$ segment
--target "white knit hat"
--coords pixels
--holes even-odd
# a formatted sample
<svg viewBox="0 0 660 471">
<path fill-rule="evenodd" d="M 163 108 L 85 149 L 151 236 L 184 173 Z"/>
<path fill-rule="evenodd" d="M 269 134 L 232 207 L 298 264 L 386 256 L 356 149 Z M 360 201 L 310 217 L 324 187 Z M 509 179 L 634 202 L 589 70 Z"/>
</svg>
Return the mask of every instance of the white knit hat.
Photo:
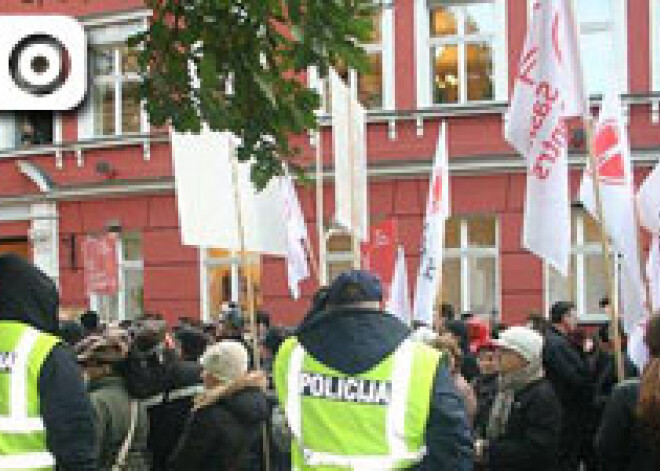
<svg viewBox="0 0 660 471">
<path fill-rule="evenodd" d="M 514 326 L 507 329 L 500 333 L 499 338 L 492 341 L 499 347 L 516 352 L 529 362 L 541 359 L 543 346 L 543 337 L 535 331 L 527 327 L 521 326 Z"/>
<path fill-rule="evenodd" d="M 219 380 L 223 382 L 230 382 L 244 375 L 248 371 L 249 356 L 248 351 L 242 343 L 234 340 L 224 340 L 208 347 L 202 356 L 199 361 L 205 371 L 213 375 Z"/>
</svg>

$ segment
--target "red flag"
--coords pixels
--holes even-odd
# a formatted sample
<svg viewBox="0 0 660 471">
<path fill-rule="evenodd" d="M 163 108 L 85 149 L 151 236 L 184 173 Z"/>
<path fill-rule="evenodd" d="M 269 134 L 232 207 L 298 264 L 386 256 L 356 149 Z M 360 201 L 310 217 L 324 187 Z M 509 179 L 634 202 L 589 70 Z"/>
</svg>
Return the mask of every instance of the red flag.
<svg viewBox="0 0 660 471">
<path fill-rule="evenodd" d="M 86 237 L 83 243 L 84 275 L 86 290 L 88 294 L 112 295 L 117 293 L 118 289 L 117 234 L 106 234 L 101 236 L 90 236 Z"/>
<path fill-rule="evenodd" d="M 383 284 L 384 299 L 386 299 L 392 280 L 396 258 L 396 221 L 393 219 L 385 219 L 377 224 L 370 226 L 369 241 L 361 245 L 362 259 L 362 265 L 364 269 L 369 270 L 379 276 Z"/>
</svg>

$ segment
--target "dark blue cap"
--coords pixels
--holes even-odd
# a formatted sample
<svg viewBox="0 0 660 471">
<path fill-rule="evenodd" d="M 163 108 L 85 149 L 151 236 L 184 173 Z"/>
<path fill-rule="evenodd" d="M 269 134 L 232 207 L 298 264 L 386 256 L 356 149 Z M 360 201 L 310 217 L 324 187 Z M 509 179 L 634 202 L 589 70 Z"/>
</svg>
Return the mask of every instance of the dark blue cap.
<svg viewBox="0 0 660 471">
<path fill-rule="evenodd" d="M 352 270 L 340 274 L 332 283 L 328 288 L 326 300 L 327 304 L 334 305 L 351 304 L 359 302 L 372 301 L 382 301 L 382 288 L 380 279 L 375 275 L 367 271 L 361 270 Z"/>
</svg>

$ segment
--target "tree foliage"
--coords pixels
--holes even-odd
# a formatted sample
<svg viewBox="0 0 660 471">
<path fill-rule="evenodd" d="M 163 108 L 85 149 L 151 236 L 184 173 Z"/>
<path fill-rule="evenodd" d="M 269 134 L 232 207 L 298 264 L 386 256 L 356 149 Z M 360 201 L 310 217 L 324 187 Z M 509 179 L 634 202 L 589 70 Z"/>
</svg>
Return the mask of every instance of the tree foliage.
<svg viewBox="0 0 660 471">
<path fill-rule="evenodd" d="M 319 96 L 300 80 L 301 73 L 316 65 L 323 74 L 330 65 L 337 64 L 362 69 L 366 63 L 363 49 L 358 45 L 369 37 L 374 0 L 146 0 L 154 13 L 150 29 L 132 39 L 131 44 L 139 48 L 139 62 L 144 78 L 141 90 L 151 122 L 158 126 L 170 124 L 178 131 L 198 132 L 206 124 L 212 130 L 233 132 L 242 141 L 237 153 L 240 161 L 252 161 L 252 180 L 259 187 L 263 187 L 273 175 L 282 173 L 281 160 L 293 155 L 297 151 L 290 145 L 289 136 L 316 127 L 315 111 L 319 106 Z"/>
</svg>

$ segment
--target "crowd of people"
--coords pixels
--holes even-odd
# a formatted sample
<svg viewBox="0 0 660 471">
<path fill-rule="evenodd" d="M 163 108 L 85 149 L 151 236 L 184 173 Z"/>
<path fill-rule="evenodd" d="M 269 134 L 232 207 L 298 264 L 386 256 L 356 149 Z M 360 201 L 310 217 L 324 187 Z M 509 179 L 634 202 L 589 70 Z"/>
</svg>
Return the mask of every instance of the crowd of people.
<svg viewBox="0 0 660 471">
<path fill-rule="evenodd" d="M 346 272 L 316 294 L 301 324 L 294 328 L 273 326 L 267 313 L 258 312 L 254 329 L 236 305 L 228 305 L 216 322 L 207 324 L 183 317 L 172 327 L 156 314 L 105 326 L 91 310 L 75 321 L 58 321 L 58 294 L 54 283 L 31 264 L 14 255 L 0 255 L 0 469 L 175 471 L 216 470 L 230 471 L 340 469 L 375 471 L 391 469 L 440 470 L 657 471 L 660 467 L 660 316 L 651 316 L 645 339 L 651 359 L 640 373 L 626 360 L 626 381 L 619 381 L 609 325 L 588 332 L 578 327 L 574 305 L 569 302 L 554 303 L 547 317 L 532 314 L 525 325 L 501 326 L 470 316 L 457 317 L 452 306 L 442 305 L 434 326 L 407 325 L 381 309 L 383 293 L 378 279 L 365 271 Z"/>
</svg>

